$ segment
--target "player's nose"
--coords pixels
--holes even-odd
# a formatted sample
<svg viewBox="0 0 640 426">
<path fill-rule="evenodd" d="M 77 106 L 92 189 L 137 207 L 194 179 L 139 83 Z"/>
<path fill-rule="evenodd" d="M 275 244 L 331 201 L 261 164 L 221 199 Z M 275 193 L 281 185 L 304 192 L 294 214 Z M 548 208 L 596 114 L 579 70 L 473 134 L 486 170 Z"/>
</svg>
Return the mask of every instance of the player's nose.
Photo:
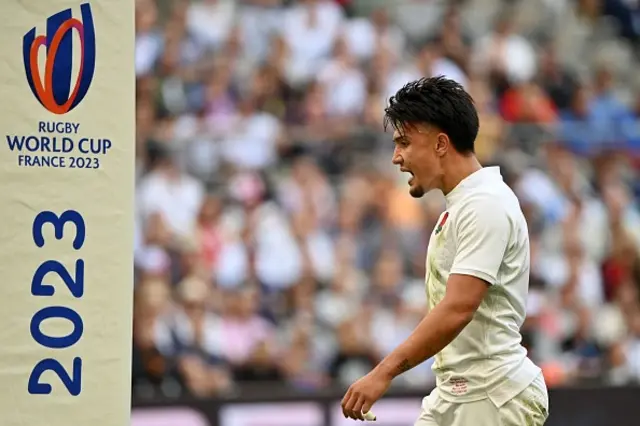
<svg viewBox="0 0 640 426">
<path fill-rule="evenodd" d="M 394 149 L 392 160 L 392 163 L 396 165 L 401 165 L 402 163 L 402 158 L 400 154 L 398 153 L 396 149 Z"/>
</svg>

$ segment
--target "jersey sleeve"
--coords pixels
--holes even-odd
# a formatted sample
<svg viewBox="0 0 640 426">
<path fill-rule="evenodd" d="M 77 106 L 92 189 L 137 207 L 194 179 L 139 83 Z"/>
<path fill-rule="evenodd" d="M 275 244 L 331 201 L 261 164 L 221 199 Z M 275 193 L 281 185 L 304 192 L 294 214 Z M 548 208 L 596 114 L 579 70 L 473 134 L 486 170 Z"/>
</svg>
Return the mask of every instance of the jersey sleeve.
<svg viewBox="0 0 640 426">
<path fill-rule="evenodd" d="M 510 222 L 505 210 L 488 200 L 471 202 L 459 212 L 455 226 L 457 248 L 452 267 L 450 273 L 474 276 L 483 280 L 492 285 L 496 284 L 498 274 L 508 243 L 510 235 Z"/>
</svg>

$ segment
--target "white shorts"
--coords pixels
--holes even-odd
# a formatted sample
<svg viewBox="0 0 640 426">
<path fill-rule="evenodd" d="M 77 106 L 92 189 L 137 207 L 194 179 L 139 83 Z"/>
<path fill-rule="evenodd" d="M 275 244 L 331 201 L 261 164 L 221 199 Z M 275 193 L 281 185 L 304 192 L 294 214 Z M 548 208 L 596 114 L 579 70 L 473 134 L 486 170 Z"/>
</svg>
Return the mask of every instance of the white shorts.
<svg viewBox="0 0 640 426">
<path fill-rule="evenodd" d="M 440 398 L 436 389 L 423 400 L 421 414 L 414 426 L 543 426 L 548 416 L 549 407 L 547 389 L 541 373 L 526 389 L 499 408 L 488 398 L 477 401 L 465 403 L 453 403 Z"/>
</svg>

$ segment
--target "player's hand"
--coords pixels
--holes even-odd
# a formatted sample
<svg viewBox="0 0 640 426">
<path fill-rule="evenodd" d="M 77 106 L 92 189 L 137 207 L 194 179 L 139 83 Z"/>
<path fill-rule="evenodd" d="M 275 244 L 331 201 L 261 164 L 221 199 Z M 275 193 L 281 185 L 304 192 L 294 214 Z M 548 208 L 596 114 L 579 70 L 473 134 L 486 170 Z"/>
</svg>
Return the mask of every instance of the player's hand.
<svg viewBox="0 0 640 426">
<path fill-rule="evenodd" d="M 391 383 L 391 377 L 385 375 L 375 370 L 368 374 L 352 384 L 346 393 L 341 403 L 344 416 L 355 420 L 364 420 L 363 413 L 369 412 L 374 404 L 387 390 Z"/>
</svg>

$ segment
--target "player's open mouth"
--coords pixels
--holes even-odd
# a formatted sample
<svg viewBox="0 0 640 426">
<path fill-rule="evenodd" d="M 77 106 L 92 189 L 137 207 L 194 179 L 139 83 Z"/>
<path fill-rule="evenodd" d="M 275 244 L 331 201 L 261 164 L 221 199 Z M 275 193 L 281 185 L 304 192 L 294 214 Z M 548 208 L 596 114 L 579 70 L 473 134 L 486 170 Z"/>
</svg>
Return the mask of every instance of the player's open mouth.
<svg viewBox="0 0 640 426">
<path fill-rule="evenodd" d="M 408 184 L 411 185 L 413 183 L 414 179 L 415 178 L 413 173 L 409 170 L 405 169 L 401 169 L 401 172 L 408 173 L 410 174 L 410 179 L 409 177 Z"/>
</svg>

